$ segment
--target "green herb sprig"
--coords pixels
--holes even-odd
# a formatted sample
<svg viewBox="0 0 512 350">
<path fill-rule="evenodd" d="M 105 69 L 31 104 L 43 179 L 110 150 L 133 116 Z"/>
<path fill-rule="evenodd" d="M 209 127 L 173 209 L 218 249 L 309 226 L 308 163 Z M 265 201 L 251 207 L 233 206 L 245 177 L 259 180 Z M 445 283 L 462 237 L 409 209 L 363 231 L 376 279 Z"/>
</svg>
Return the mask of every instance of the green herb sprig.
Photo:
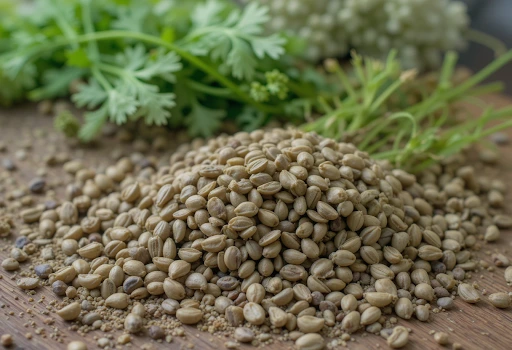
<svg viewBox="0 0 512 350">
<path fill-rule="evenodd" d="M 192 136 L 209 136 L 216 132 L 231 110 L 247 109 L 249 113 L 286 114 L 286 103 L 298 96 L 294 93 L 289 95 L 287 84 L 290 78 L 279 70 L 287 70 L 286 60 L 287 40 L 279 34 L 265 35 L 263 26 L 269 19 L 267 7 L 253 3 L 240 10 L 233 1 L 221 0 L 164 1 L 116 0 L 97 1 L 87 0 L 36 0 L 33 12 L 12 14 L 2 27 L 7 39 L 0 47 L 0 77 L 5 83 L 0 85 L 0 102 L 10 103 L 24 96 L 36 101 L 68 95 L 70 85 L 79 81 L 78 91 L 70 97 L 78 106 L 93 110 L 85 115 L 85 123 L 79 132 L 80 139 L 92 140 L 107 121 L 122 124 L 132 120 L 144 119 L 145 124 L 187 126 Z M 260 99 L 252 92 L 257 84 L 263 85 L 268 97 Z M 297 82 L 298 86 L 312 84 Z"/>
<path fill-rule="evenodd" d="M 452 155 L 488 135 L 512 126 L 512 106 L 497 111 L 489 106 L 484 108 L 483 114 L 477 119 L 468 116 L 462 121 L 456 121 L 453 108 L 459 102 L 473 103 L 476 96 L 501 90 L 500 84 L 478 85 L 490 75 L 506 64 L 512 61 L 512 50 L 499 57 L 485 68 L 459 84 L 454 84 L 454 75 L 457 58 L 456 52 L 448 52 L 438 76 L 436 87 L 422 96 L 419 102 L 409 103 L 409 83 L 417 78 L 415 70 L 402 71 L 395 52 L 390 53 L 386 62 L 362 57 L 354 53 L 349 75 L 337 61 L 329 60 L 325 62 L 325 69 L 337 78 L 346 93 L 332 98 L 320 98 L 319 103 L 323 116 L 306 123 L 303 128 L 335 139 L 353 141 L 359 149 L 369 152 L 374 158 L 390 160 L 394 165 L 415 172 L 419 171 L 445 157 Z M 500 122 L 489 127 L 489 122 Z"/>
</svg>

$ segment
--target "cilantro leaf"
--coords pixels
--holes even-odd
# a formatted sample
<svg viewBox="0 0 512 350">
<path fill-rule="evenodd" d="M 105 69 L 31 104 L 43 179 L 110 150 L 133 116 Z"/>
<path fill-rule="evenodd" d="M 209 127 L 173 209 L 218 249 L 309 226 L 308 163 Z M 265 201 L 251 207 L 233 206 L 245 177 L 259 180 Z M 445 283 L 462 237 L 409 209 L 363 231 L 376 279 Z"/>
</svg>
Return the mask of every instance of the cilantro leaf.
<svg viewBox="0 0 512 350">
<path fill-rule="evenodd" d="M 86 70 L 75 67 L 65 67 L 61 69 L 50 69 L 44 72 L 42 76 L 42 85 L 38 88 L 29 92 L 28 97 L 32 100 L 39 100 L 65 96 L 69 91 L 69 86 L 73 81 L 82 77 L 86 72 Z"/>
<path fill-rule="evenodd" d="M 88 57 L 86 51 L 82 48 L 78 48 L 78 49 L 66 51 L 65 55 L 67 59 L 66 62 L 69 66 L 75 67 L 84 68 L 90 67 L 91 63 L 91 62 Z"/>
<path fill-rule="evenodd" d="M 108 119 L 108 107 L 105 103 L 101 108 L 95 111 L 89 112 L 84 115 L 84 119 L 85 123 L 79 130 L 78 135 L 82 140 L 87 141 L 94 139 L 94 137 L 98 135 L 101 129 Z"/>
<path fill-rule="evenodd" d="M 157 86 L 143 83 L 139 83 L 137 86 L 137 97 L 140 104 L 140 108 L 134 115 L 132 119 L 137 119 L 142 116 L 147 124 L 152 125 L 166 125 L 171 114 L 169 110 L 176 105 L 174 101 L 175 97 L 174 93 L 160 93 Z"/>
<path fill-rule="evenodd" d="M 109 91 L 108 92 L 108 97 L 106 103 L 108 106 L 109 119 L 118 124 L 125 124 L 129 117 L 135 113 L 140 105 L 139 101 L 137 99 L 136 91 L 132 88 L 124 83 L 120 83 L 119 85 Z"/>
<path fill-rule="evenodd" d="M 218 109 L 212 109 L 201 105 L 197 100 L 193 100 L 190 113 L 186 117 L 185 122 L 188 127 L 189 134 L 193 136 L 199 136 L 206 137 L 210 136 L 216 132 L 219 128 L 222 120 L 226 115 L 226 111 Z"/>
<path fill-rule="evenodd" d="M 176 77 L 172 73 L 180 71 L 182 69 L 182 65 L 180 62 L 180 57 L 174 52 L 167 52 L 166 54 L 164 50 L 160 49 L 153 55 L 149 57 L 146 61 L 143 68 L 135 72 L 135 76 L 138 78 L 146 81 L 156 77 L 163 79 L 168 82 L 172 83 L 176 83 Z"/>
<path fill-rule="evenodd" d="M 90 78 L 89 84 L 83 84 L 79 86 L 79 91 L 71 96 L 72 100 L 79 108 L 84 107 L 90 109 L 98 107 L 101 104 L 108 98 L 108 94 L 99 84 L 94 78 Z"/>
<path fill-rule="evenodd" d="M 242 10 L 232 9 L 224 20 L 221 15 L 226 8 L 224 4 L 218 0 L 208 0 L 204 5 L 196 7 L 191 16 L 193 28 L 185 39 L 188 39 L 187 46 L 189 50 L 195 54 L 204 56 L 209 55 L 214 62 L 220 63 L 222 67 L 227 69 L 232 76 L 239 79 L 252 79 L 258 64 L 257 58 L 262 59 L 266 56 L 276 60 L 285 52 L 284 47 L 286 40 L 278 35 L 264 36 L 264 25 L 269 19 L 268 8 L 252 2 Z"/>
</svg>

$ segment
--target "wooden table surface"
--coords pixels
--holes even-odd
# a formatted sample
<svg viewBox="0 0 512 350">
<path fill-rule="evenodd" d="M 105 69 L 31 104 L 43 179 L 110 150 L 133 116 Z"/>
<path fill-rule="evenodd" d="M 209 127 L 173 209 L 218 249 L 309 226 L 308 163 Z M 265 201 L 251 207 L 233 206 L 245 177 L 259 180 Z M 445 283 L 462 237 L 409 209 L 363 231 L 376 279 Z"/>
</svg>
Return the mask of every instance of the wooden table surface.
<svg viewBox="0 0 512 350">
<path fill-rule="evenodd" d="M 53 152 L 66 152 L 95 166 L 108 163 L 111 153 L 120 151 L 126 154 L 132 150 L 132 146 L 103 138 L 100 145 L 94 148 L 73 148 L 52 130 L 52 118 L 38 115 L 36 106 L 30 105 L 7 109 L 0 109 L 0 141 L 8 145 L 8 151 L 0 154 L 0 201 L 7 196 L 2 187 L 2 159 L 9 158 L 16 163 L 18 170 L 8 176 L 25 188 L 43 165 L 44 157 Z M 484 296 L 482 301 L 475 305 L 469 305 L 457 298 L 453 310 L 434 315 L 429 322 L 420 322 L 414 319 L 409 321 L 399 320 L 399 324 L 411 328 L 410 341 L 404 349 L 434 349 L 451 348 L 454 342 L 461 343 L 464 349 L 512 349 L 512 308 L 501 310 L 490 305 Z M 41 288 L 32 296 L 16 287 L 16 273 L 9 273 L 0 268 L 0 325 L 0 334 L 11 334 L 14 339 L 14 349 L 65 349 L 67 343 L 73 340 L 80 340 L 88 344 L 88 349 L 97 349 L 96 339 L 106 335 L 100 331 L 95 331 L 83 336 L 72 330 L 73 324 L 60 320 L 54 313 L 48 316 L 42 313 L 50 302 L 57 298 L 48 287 Z M 194 327 L 185 326 L 186 337 L 174 337 L 171 343 L 158 343 L 145 336 L 133 337 L 132 347 L 153 349 L 186 349 L 193 343 L 196 349 L 224 349 L 227 339 L 200 332 Z M 504 268 L 496 268 L 495 272 L 481 271 L 473 273 L 473 281 L 477 281 L 488 293 L 512 291 L 512 287 L 506 285 L 503 275 Z M 501 148 L 502 162 L 498 169 L 485 170 L 488 176 L 506 181 L 510 189 L 507 195 L 507 203 L 512 202 L 512 144 Z M 494 244 L 484 245 L 482 250 L 476 254 L 479 258 L 491 263 L 491 253 L 498 251 L 512 259 L 512 232 L 503 232 L 500 240 Z M 346 346 L 350 349 L 388 349 L 385 340 L 379 336 L 358 332 Z M 63 190 L 60 184 L 65 175 L 59 167 L 48 168 L 47 183 L 54 185 L 56 198 L 63 197 Z M 431 331 L 443 331 L 449 334 L 450 343 L 446 348 L 436 344 Z M 0 261 L 8 256 L 9 245 L 14 240 L 15 236 L 0 240 Z M 500 96 L 493 96 L 486 99 L 500 106 L 512 103 L 512 101 Z M 292 343 L 276 342 L 267 348 L 278 350 L 292 348 Z M 26 160 L 18 160 L 19 150 L 29 143 L 33 148 L 26 150 Z M 167 160 L 170 149 L 165 153 L 151 153 L 159 158 Z M 49 316 L 56 320 L 52 325 L 44 322 Z M 114 342 L 121 333 L 112 331 Z M 255 349 L 249 346 L 240 346 L 241 349 Z M 512 205 L 508 205 L 507 212 L 512 213 Z M 26 333 L 31 333 L 32 339 L 26 339 Z M 512 129 L 507 132 L 512 138 Z"/>
</svg>

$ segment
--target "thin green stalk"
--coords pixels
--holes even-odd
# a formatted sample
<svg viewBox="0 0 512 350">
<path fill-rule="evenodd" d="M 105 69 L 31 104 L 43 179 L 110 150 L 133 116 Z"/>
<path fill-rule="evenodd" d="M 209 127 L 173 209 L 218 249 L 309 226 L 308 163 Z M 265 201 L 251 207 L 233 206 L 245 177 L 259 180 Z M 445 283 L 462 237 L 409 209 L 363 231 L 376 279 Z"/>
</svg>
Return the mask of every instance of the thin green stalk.
<svg viewBox="0 0 512 350">
<path fill-rule="evenodd" d="M 443 90 L 448 88 L 452 85 L 451 81 L 453 74 L 458 58 L 458 54 L 453 51 L 449 51 L 446 55 L 445 59 L 444 59 L 440 74 L 438 86 L 439 89 Z"/>
<path fill-rule="evenodd" d="M 477 30 L 471 29 L 467 32 L 467 38 L 472 41 L 487 47 L 494 51 L 495 57 L 499 57 L 507 52 L 507 46 L 500 40 L 493 36 Z"/>
<path fill-rule="evenodd" d="M 226 88 L 222 88 L 210 86 L 206 85 L 190 79 L 186 79 L 185 82 L 189 87 L 196 91 L 208 94 L 213 96 L 224 97 L 228 97 L 232 94 L 230 90 Z"/>
</svg>

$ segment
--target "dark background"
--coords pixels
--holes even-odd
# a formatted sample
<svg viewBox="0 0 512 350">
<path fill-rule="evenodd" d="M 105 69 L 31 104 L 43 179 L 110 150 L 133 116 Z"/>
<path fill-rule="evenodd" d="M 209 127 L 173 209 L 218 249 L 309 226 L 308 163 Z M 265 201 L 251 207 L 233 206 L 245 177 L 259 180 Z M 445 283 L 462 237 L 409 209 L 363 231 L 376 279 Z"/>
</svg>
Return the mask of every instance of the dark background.
<svg viewBox="0 0 512 350">
<path fill-rule="evenodd" d="M 480 31 L 497 38 L 505 44 L 508 49 L 512 48 L 512 0 L 462 0 L 467 4 L 471 21 L 471 27 L 476 30 Z M 488 64 L 494 58 L 494 54 L 492 50 L 482 45 L 470 42 L 466 50 L 462 51 L 460 55 L 460 64 L 467 66 L 474 71 L 479 70 Z M 512 96 L 512 65 L 510 63 L 491 77 L 488 81 L 494 81 L 498 80 L 504 82 L 506 86 L 506 93 Z"/>
</svg>

